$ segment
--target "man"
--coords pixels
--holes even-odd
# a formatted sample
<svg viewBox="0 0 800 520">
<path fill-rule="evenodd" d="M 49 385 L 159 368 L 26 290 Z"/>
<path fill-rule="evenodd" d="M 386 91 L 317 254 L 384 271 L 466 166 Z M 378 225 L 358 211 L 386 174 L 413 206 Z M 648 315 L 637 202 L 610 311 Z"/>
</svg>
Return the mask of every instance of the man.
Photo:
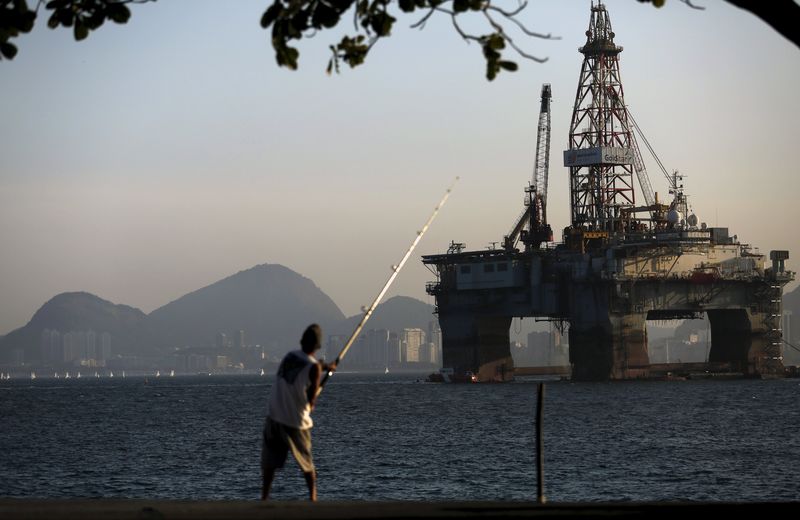
<svg viewBox="0 0 800 520">
<path fill-rule="evenodd" d="M 283 467 L 290 449 L 302 470 L 309 490 L 310 501 L 316 501 L 316 475 L 311 452 L 311 439 L 310 430 L 313 425 L 311 416 L 320 386 L 320 377 L 323 371 L 333 371 L 336 367 L 335 363 L 330 364 L 320 363 L 313 355 L 321 346 L 321 330 L 318 324 L 311 324 L 305 331 L 300 342 L 302 350 L 290 351 L 283 359 L 279 367 L 269 402 L 269 409 L 264 429 L 261 461 L 263 480 L 261 499 L 267 501 L 276 470 Z"/>
</svg>

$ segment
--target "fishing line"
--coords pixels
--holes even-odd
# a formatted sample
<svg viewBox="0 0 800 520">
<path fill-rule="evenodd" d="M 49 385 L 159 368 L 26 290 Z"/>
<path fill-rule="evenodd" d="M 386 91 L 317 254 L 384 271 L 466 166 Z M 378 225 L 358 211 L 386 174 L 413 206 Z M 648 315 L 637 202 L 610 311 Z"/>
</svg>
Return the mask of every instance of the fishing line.
<svg viewBox="0 0 800 520">
<path fill-rule="evenodd" d="M 356 338 L 391 285 L 422 237 L 429 227 L 441 208 L 447 200 L 455 184 L 460 178 L 457 176 L 444 195 L 424 225 L 421 230 L 417 231 L 417 235 L 401 260 L 398 264 L 392 266 L 392 273 L 370 306 L 365 312 L 360 321 L 336 358 L 335 363 L 337 366 L 344 357 Z M 333 374 L 333 371 L 327 371 L 320 383 L 317 395 L 321 392 L 324 385 Z"/>
</svg>

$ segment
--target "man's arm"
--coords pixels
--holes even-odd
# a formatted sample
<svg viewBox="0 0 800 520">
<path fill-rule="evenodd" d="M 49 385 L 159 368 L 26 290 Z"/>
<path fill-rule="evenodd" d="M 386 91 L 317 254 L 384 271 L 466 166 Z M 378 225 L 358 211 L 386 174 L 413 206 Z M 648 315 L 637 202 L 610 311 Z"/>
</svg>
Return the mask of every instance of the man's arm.
<svg viewBox="0 0 800 520">
<path fill-rule="evenodd" d="M 319 363 L 315 363 L 310 367 L 309 376 L 310 384 L 307 391 L 307 398 L 312 410 L 314 409 L 316 398 L 319 390 L 320 384 L 321 368 Z"/>
</svg>

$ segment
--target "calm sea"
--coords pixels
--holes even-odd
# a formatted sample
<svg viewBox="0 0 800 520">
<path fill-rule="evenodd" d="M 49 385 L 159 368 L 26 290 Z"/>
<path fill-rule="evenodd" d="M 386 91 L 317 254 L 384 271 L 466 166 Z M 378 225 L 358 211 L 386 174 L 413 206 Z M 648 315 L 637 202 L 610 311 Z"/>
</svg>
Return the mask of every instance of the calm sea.
<svg viewBox="0 0 800 520">
<path fill-rule="evenodd" d="M 260 487 L 260 436 L 272 377 L 252 376 L 189 376 L 169 378 L 55 379 L 0 381 L 0 496 L 35 498 L 90 497 L 189 499 L 257 499 Z M 800 500 L 800 379 L 774 380 L 593 383 L 547 382 L 545 401 L 545 490 L 549 501 L 710 500 L 779 501 Z M 397 500 L 535 500 L 534 425 L 537 381 L 492 385 L 450 385 L 421 383 L 421 376 L 363 376 L 336 374 L 325 388 L 315 413 L 314 448 L 321 500 Z M 272 492 L 276 499 L 304 499 L 306 490 L 299 469 L 293 461 L 277 478 Z"/>
</svg>

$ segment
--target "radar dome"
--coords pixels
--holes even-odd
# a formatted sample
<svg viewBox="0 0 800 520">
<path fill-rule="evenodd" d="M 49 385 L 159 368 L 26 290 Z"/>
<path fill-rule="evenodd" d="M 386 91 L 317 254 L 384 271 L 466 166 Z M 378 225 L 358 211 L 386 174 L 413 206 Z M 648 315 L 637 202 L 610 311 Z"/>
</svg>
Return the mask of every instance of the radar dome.
<svg viewBox="0 0 800 520">
<path fill-rule="evenodd" d="M 695 214 L 690 214 L 687 219 L 687 221 L 688 225 L 693 227 L 697 225 L 698 221 L 698 219 Z"/>
</svg>

